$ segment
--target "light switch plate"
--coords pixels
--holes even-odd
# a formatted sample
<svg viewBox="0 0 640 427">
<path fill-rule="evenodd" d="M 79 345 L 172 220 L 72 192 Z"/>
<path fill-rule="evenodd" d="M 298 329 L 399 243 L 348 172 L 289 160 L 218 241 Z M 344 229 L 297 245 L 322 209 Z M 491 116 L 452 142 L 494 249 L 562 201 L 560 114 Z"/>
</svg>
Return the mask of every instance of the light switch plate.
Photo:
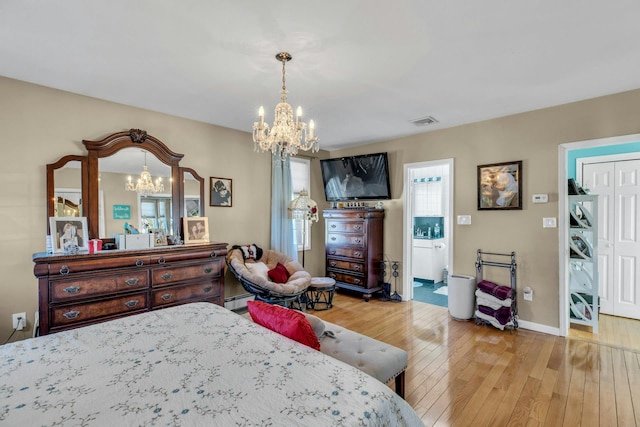
<svg viewBox="0 0 640 427">
<path fill-rule="evenodd" d="M 469 215 L 458 215 L 457 218 L 457 224 L 462 225 L 470 225 L 471 223 L 471 216 Z"/>
<path fill-rule="evenodd" d="M 548 218 L 543 218 L 543 228 L 556 228 L 557 226 L 557 221 L 555 217 L 546 217 Z"/>
</svg>

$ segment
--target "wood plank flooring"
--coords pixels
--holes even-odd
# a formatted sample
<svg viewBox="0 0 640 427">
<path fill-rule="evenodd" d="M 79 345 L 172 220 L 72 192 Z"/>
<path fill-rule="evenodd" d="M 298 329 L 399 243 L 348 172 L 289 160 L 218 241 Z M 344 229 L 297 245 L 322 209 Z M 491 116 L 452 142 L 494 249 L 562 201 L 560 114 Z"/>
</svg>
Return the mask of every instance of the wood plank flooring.
<svg viewBox="0 0 640 427">
<path fill-rule="evenodd" d="M 335 294 L 333 309 L 325 311 L 308 311 L 316 316 L 404 349 L 409 352 L 409 365 L 406 372 L 406 399 L 428 426 L 640 426 L 640 322 L 624 321 L 607 316 L 602 318 L 599 335 L 590 334 L 588 330 L 572 330 L 570 337 L 566 338 L 519 329 L 513 334 L 490 327 L 451 319 L 446 308 L 418 302 L 384 302 L 373 299 L 367 303 L 360 296 L 340 293 Z"/>
</svg>

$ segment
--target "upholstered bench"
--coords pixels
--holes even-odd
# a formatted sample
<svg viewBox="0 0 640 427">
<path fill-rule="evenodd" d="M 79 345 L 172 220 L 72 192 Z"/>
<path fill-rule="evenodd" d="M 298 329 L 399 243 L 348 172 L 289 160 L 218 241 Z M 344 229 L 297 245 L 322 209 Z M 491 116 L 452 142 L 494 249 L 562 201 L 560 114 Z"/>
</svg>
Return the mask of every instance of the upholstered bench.
<svg viewBox="0 0 640 427">
<path fill-rule="evenodd" d="M 401 349 L 334 324 L 324 321 L 317 316 L 291 309 L 258 301 L 249 301 L 247 305 L 250 317 L 255 322 L 265 327 L 299 342 L 358 369 L 386 384 L 395 378 L 396 393 L 404 399 L 405 377 L 405 370 L 407 366 L 408 356 L 407 352 Z"/>
<path fill-rule="evenodd" d="M 408 361 L 408 353 L 402 349 L 328 322 L 324 322 L 325 326 L 325 331 L 320 341 L 321 346 L 320 351 L 325 354 L 335 358 L 355 367 L 372 376 L 385 384 L 394 379 L 396 393 L 404 399 L 405 377 L 405 371 Z"/>
</svg>

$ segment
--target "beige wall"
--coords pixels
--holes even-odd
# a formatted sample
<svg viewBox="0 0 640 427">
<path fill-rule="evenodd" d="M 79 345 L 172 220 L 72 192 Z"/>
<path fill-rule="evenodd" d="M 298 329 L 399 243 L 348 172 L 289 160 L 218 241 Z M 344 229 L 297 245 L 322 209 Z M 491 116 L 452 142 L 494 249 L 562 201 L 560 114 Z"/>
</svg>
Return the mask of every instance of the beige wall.
<svg viewBox="0 0 640 427">
<path fill-rule="evenodd" d="M 515 251 L 518 265 L 517 276 L 519 290 L 530 285 L 534 290 L 534 302 L 525 302 L 519 297 L 519 313 L 521 319 L 553 327 L 559 327 L 558 307 L 559 283 L 558 229 L 542 229 L 542 217 L 558 217 L 558 144 L 640 132 L 640 90 L 624 93 L 506 117 L 345 150 L 331 152 L 331 157 L 387 151 L 389 156 L 393 200 L 386 203 L 385 240 L 385 253 L 392 259 L 402 259 L 403 205 L 405 194 L 403 186 L 403 164 L 450 158 L 454 159 L 454 215 L 467 214 L 472 215 L 472 226 L 454 225 L 454 250 L 453 273 L 475 275 L 476 249 L 501 253 Z M 523 211 L 477 211 L 476 180 L 477 164 L 523 160 Z M 531 204 L 531 196 L 535 193 L 548 193 L 550 202 L 546 204 Z"/>
<path fill-rule="evenodd" d="M 10 335 L 11 313 L 27 311 L 30 326 L 37 307 L 37 283 L 33 275 L 32 253 L 44 251 L 46 227 L 45 186 L 45 165 L 67 154 L 84 154 L 82 139 L 96 140 L 115 132 L 135 128 L 144 129 L 167 144 L 172 150 L 185 155 L 181 164 L 195 169 L 206 180 L 205 215 L 209 218 L 212 239 L 232 244 L 252 242 L 268 248 L 270 214 L 270 155 L 254 153 L 250 134 L 77 95 L 0 77 L 0 141 L 5 160 L 0 177 L 0 267 L 4 273 L 0 286 L 0 338 Z M 542 217 L 558 215 L 557 175 L 558 165 L 558 144 L 640 132 L 640 90 L 605 97 L 331 153 L 331 157 L 382 151 L 389 152 L 393 200 L 386 202 L 385 251 L 392 259 L 402 259 L 403 164 L 454 157 L 455 165 L 454 215 L 472 214 L 472 226 L 454 226 L 454 272 L 473 274 L 476 249 L 517 252 L 519 287 L 531 286 L 536 290 L 533 303 L 520 302 L 521 319 L 558 327 L 558 229 L 541 229 Z M 476 210 L 476 166 L 480 164 L 523 159 L 524 179 L 524 207 L 522 211 L 497 212 Z M 209 176 L 233 178 L 233 208 L 209 207 Z M 322 218 L 312 229 L 313 251 L 306 253 L 306 267 L 314 275 L 321 275 L 324 268 L 324 235 Z M 312 196 L 322 209 L 329 206 L 324 200 L 318 159 L 312 161 Z M 550 193 L 550 204 L 532 205 L 530 199 L 532 193 Z M 227 295 L 240 293 L 239 286 L 227 275 Z"/>
</svg>

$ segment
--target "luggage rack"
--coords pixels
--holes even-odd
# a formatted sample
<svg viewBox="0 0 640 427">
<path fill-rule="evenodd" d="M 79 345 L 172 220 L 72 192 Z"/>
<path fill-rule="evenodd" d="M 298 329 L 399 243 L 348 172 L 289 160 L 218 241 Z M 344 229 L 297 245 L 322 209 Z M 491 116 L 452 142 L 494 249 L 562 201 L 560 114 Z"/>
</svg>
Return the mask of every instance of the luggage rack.
<svg viewBox="0 0 640 427">
<path fill-rule="evenodd" d="M 484 266 L 503 268 L 508 268 L 510 272 L 511 303 L 509 317 L 512 326 L 504 326 L 510 329 L 511 333 L 518 328 L 517 293 L 517 289 L 516 270 L 517 266 L 515 258 L 515 251 L 507 254 L 502 253 L 484 252 L 480 249 L 477 250 L 476 271 L 476 284 L 483 280 Z M 483 256 L 510 257 L 510 262 L 500 262 L 483 259 Z M 481 319 L 476 316 L 476 324 L 491 324 L 497 326 L 486 320 Z M 476 309 L 478 305 L 476 302 Z"/>
</svg>

